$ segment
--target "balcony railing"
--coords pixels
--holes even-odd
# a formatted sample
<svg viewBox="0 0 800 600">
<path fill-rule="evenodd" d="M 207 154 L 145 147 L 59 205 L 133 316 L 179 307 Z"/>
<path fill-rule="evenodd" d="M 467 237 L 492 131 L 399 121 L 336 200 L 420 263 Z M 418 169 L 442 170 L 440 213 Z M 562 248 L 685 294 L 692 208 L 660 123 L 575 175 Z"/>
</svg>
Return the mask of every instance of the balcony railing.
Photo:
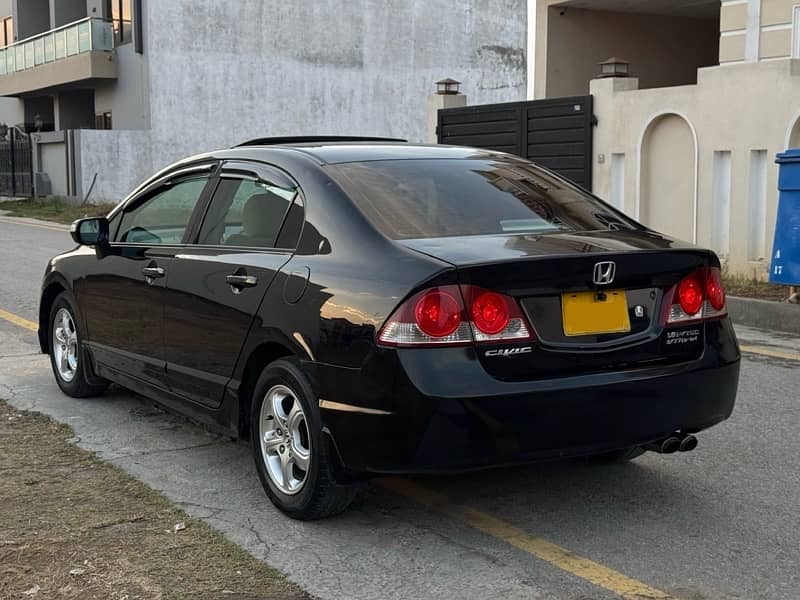
<svg viewBox="0 0 800 600">
<path fill-rule="evenodd" d="M 80 54 L 95 51 L 112 51 L 114 47 L 114 30 L 112 21 L 99 18 L 89 17 L 0 48 L 0 76 L 22 71 Z"/>
</svg>

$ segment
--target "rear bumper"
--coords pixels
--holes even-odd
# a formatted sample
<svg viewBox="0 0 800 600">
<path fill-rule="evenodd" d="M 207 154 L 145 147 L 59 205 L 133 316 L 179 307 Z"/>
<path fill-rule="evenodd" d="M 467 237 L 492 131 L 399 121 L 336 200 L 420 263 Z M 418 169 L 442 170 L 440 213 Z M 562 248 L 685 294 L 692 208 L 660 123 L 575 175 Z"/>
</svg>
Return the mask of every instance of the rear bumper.
<svg viewBox="0 0 800 600">
<path fill-rule="evenodd" d="M 375 372 L 387 386 L 386 397 L 373 395 L 383 387 L 362 371 L 346 373 L 329 366 L 320 371 L 323 397 L 351 379 L 350 389 L 372 390 L 368 396 L 354 399 L 361 407 L 371 406 L 368 413 L 323 409 L 323 421 L 348 469 L 379 473 L 450 472 L 507 464 L 585 455 L 643 444 L 666 436 L 677 430 L 695 433 L 727 419 L 732 412 L 738 387 L 739 351 L 728 319 L 713 326 L 707 333 L 706 348 L 701 359 L 687 363 L 534 382 L 501 382 L 486 374 L 469 348 L 418 350 L 397 353 L 393 381 L 387 377 L 389 368 Z"/>
</svg>

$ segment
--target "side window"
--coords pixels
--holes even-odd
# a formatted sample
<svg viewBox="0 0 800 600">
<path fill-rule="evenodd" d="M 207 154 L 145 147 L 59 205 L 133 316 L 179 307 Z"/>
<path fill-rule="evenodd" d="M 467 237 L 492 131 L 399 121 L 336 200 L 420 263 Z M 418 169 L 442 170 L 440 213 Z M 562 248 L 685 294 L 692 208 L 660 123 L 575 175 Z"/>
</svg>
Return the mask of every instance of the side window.
<svg viewBox="0 0 800 600">
<path fill-rule="evenodd" d="M 118 242 L 160 245 L 181 244 L 191 216 L 208 180 L 207 176 L 183 181 L 168 187 L 131 209 L 124 212 L 117 237 Z"/>
<path fill-rule="evenodd" d="M 296 190 L 276 186 L 265 182 L 246 179 L 227 178 L 223 176 L 213 198 L 201 228 L 198 243 L 204 245 L 218 245 L 269 248 L 276 247 L 276 242 L 285 218 L 297 194 Z"/>
</svg>

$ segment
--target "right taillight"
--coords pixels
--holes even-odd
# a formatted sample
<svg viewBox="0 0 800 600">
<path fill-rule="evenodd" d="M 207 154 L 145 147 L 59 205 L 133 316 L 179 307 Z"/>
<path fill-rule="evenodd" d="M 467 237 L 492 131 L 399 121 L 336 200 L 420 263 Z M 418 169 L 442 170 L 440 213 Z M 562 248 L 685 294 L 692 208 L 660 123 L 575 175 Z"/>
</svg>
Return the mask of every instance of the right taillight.
<svg viewBox="0 0 800 600">
<path fill-rule="evenodd" d="M 449 285 L 435 287 L 415 294 L 399 306 L 380 331 L 378 339 L 381 344 L 395 346 L 452 346 L 469 344 L 473 342 L 522 341 L 531 339 L 531 331 L 516 301 L 509 296 L 470 285 Z"/>
<path fill-rule="evenodd" d="M 715 268 L 702 268 L 685 277 L 676 285 L 668 291 L 665 297 L 667 312 L 666 325 L 679 324 L 724 316 L 726 315 L 725 294 L 719 269 Z"/>
</svg>

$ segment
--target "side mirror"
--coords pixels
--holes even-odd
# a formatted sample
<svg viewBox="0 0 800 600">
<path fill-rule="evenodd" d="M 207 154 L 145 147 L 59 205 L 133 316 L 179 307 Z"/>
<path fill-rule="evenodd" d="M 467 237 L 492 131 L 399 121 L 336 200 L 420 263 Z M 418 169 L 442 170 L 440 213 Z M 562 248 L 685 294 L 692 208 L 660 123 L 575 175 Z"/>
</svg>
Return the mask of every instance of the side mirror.
<svg viewBox="0 0 800 600">
<path fill-rule="evenodd" d="M 72 238 L 77 244 L 89 246 L 107 245 L 109 238 L 109 225 L 108 220 L 104 217 L 97 217 L 95 218 L 87 218 L 78 220 L 73 223 L 70 229 L 70 233 Z"/>
</svg>

